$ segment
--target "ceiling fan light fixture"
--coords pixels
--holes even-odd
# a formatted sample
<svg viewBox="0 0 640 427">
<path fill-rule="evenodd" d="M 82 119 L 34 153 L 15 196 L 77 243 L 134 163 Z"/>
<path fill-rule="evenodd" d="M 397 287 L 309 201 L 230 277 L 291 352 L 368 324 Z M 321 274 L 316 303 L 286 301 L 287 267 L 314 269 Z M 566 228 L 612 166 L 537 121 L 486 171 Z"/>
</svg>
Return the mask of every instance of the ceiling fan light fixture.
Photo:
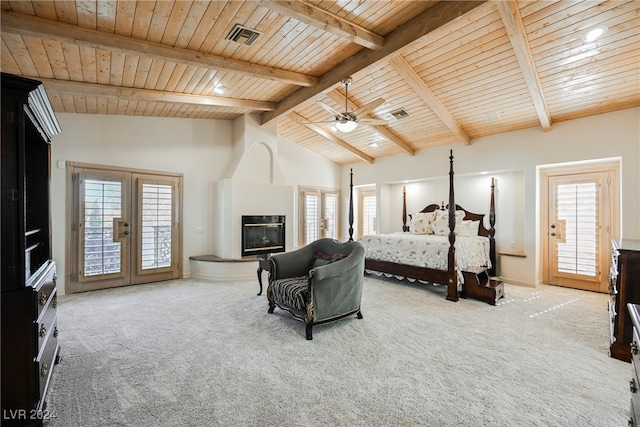
<svg viewBox="0 0 640 427">
<path fill-rule="evenodd" d="M 347 133 L 352 131 L 356 129 L 357 125 L 357 121 L 348 121 L 344 120 L 346 121 L 337 121 L 335 122 L 335 126 L 339 131 Z"/>
</svg>

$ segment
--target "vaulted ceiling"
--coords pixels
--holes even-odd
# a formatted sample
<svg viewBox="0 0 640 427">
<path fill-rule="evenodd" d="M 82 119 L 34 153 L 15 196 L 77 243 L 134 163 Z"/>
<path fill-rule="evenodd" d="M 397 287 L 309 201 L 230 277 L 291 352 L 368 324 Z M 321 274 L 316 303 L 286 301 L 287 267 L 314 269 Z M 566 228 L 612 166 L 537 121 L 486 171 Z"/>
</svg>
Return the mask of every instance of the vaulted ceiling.
<svg viewBox="0 0 640 427">
<path fill-rule="evenodd" d="M 290 1 L 174 1 L 89 0 L 1 1 L 2 71 L 43 81 L 55 112 L 212 119 L 233 119 L 245 113 L 259 113 L 263 124 L 277 122 L 278 134 L 338 163 L 373 162 L 378 158 L 402 153 L 409 156 L 431 146 L 456 143 L 472 144 L 479 137 L 532 127 L 552 132 L 555 122 L 640 106 L 640 0 L 578 1 L 560 0 L 448 1 L 312 0 Z M 336 113 L 357 112 L 358 125 L 351 133 L 335 130 Z M 588 31 L 599 28 L 604 34 L 592 41 Z M 340 83 L 349 76 L 352 84 Z"/>
</svg>

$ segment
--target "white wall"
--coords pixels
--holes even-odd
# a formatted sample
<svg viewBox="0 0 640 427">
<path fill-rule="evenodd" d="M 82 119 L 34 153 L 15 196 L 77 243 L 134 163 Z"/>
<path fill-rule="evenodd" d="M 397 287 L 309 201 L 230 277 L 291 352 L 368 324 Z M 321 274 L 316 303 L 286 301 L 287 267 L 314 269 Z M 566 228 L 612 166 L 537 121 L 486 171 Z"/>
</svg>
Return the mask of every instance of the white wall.
<svg viewBox="0 0 640 427">
<path fill-rule="evenodd" d="M 233 158 L 233 122 L 224 120 L 183 119 L 67 114 L 61 113 L 57 116 L 62 128 L 62 133 L 54 137 L 52 145 L 52 170 L 51 191 L 52 199 L 53 257 L 59 264 L 59 292 L 63 294 L 67 273 L 65 266 L 66 210 L 66 171 L 56 166 L 58 160 L 150 170 L 184 173 L 184 228 L 183 264 L 185 278 L 190 275 L 189 257 L 195 255 L 212 254 L 213 244 L 213 225 L 218 216 L 213 207 L 214 185 L 222 179 Z M 286 184 L 294 186 L 298 184 L 336 188 L 340 186 L 340 168 L 336 164 L 318 156 L 305 149 L 286 140 L 278 140 L 278 155 L 280 159 L 280 167 Z"/>
<path fill-rule="evenodd" d="M 623 238 L 640 239 L 640 108 L 555 124 L 549 133 L 537 128 L 477 139 L 470 147 L 459 144 L 420 151 L 415 156 L 401 155 L 377 160 L 374 164 L 359 163 L 342 167 L 282 138 L 278 138 L 278 160 L 285 184 L 294 186 L 297 201 L 297 186 L 340 188 L 347 212 L 350 167 L 354 169 L 354 185 L 372 184 L 386 187 L 392 206 L 389 211 L 401 213 L 401 197 L 392 200 L 393 185 L 402 185 L 403 180 L 445 179 L 448 172 L 448 149 L 454 148 L 456 177 L 465 176 L 474 177 L 483 171 L 522 174 L 524 184 L 509 191 L 523 198 L 523 211 L 522 226 L 513 223 L 511 235 L 506 236 L 501 210 L 497 209 L 497 238 L 508 242 L 519 233 L 526 258 L 502 257 L 501 275 L 515 283 L 537 283 L 539 276 L 535 261 L 537 254 L 535 220 L 537 214 L 536 185 L 536 166 L 602 158 L 622 157 L 621 217 Z M 60 266 L 60 293 L 64 290 L 65 265 L 65 171 L 56 167 L 57 160 L 61 160 L 184 173 L 184 274 L 189 275 L 188 256 L 212 253 L 213 243 L 211 231 L 216 215 L 213 208 L 214 184 L 222 178 L 233 157 L 233 121 L 63 114 L 57 114 L 63 133 L 54 137 L 52 148 L 52 200 L 53 256 Z M 498 178 L 498 191 L 506 191 L 504 178 Z M 384 218 L 380 224 L 396 224 L 396 220 Z M 344 237 L 348 226 L 345 215 L 343 221 Z M 296 243 L 298 227 L 293 227 Z M 465 206 L 464 200 L 457 198 L 461 205 Z M 400 232 L 401 220 L 397 225 Z M 297 205 L 294 211 L 297 219 Z"/>
<path fill-rule="evenodd" d="M 598 159 L 621 158 L 621 226 L 622 238 L 640 239 L 640 171 L 640 107 L 616 112 L 554 124 L 549 132 L 535 128 L 476 139 L 471 146 L 459 144 L 423 150 L 412 157 L 405 154 L 379 159 L 373 164 L 359 163 L 342 167 L 342 182 L 348 182 L 350 167 L 354 172 L 354 185 L 384 184 L 389 187 L 389 203 L 399 219 L 401 215 L 401 186 L 403 180 L 424 181 L 437 178 L 446 185 L 440 194 L 416 201 L 408 193 L 407 202 L 412 209 L 434 202 L 439 203 L 448 190 L 449 150 L 453 149 L 455 158 L 454 165 L 456 177 L 467 176 L 474 182 L 482 178 L 480 172 L 489 171 L 489 175 L 514 173 L 514 177 L 504 176 L 498 178 L 497 189 L 503 192 L 498 194 L 496 236 L 499 250 L 508 250 L 514 240 L 527 258 L 503 257 L 499 259 L 500 273 L 506 281 L 523 284 L 538 284 L 541 276 L 537 262 L 538 254 L 536 220 L 539 210 L 537 196 L 537 166 Z M 465 208 L 470 204 L 464 197 L 463 180 L 456 180 L 456 202 Z M 402 220 L 391 220 L 391 231 L 401 231 Z M 467 195 L 472 205 L 478 203 L 477 195 Z M 479 213 L 488 212 L 488 207 Z"/>
</svg>

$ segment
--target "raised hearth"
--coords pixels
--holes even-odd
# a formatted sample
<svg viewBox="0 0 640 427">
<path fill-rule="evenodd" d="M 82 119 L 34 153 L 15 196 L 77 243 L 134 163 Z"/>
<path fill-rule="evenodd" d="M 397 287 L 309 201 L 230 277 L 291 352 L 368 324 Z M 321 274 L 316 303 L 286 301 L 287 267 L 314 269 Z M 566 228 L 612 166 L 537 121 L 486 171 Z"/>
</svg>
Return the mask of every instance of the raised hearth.
<svg viewBox="0 0 640 427">
<path fill-rule="evenodd" d="M 193 256 L 189 257 L 190 263 L 191 278 L 218 281 L 229 281 L 256 280 L 256 271 L 258 267 L 258 260 L 254 257 L 248 257 L 240 259 L 235 259 L 222 258 L 215 255 L 202 255 L 198 256 Z"/>
</svg>

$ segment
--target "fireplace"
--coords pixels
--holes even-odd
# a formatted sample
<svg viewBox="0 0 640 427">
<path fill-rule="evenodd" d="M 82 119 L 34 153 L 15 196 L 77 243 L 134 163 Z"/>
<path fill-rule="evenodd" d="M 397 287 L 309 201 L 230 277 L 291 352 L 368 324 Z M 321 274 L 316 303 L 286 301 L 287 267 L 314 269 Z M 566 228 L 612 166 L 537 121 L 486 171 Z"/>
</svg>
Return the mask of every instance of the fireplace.
<svg viewBox="0 0 640 427">
<path fill-rule="evenodd" d="M 285 215 L 280 215 L 254 216 L 242 215 L 242 231 L 241 254 L 242 257 L 282 252 L 285 252 Z"/>
</svg>

